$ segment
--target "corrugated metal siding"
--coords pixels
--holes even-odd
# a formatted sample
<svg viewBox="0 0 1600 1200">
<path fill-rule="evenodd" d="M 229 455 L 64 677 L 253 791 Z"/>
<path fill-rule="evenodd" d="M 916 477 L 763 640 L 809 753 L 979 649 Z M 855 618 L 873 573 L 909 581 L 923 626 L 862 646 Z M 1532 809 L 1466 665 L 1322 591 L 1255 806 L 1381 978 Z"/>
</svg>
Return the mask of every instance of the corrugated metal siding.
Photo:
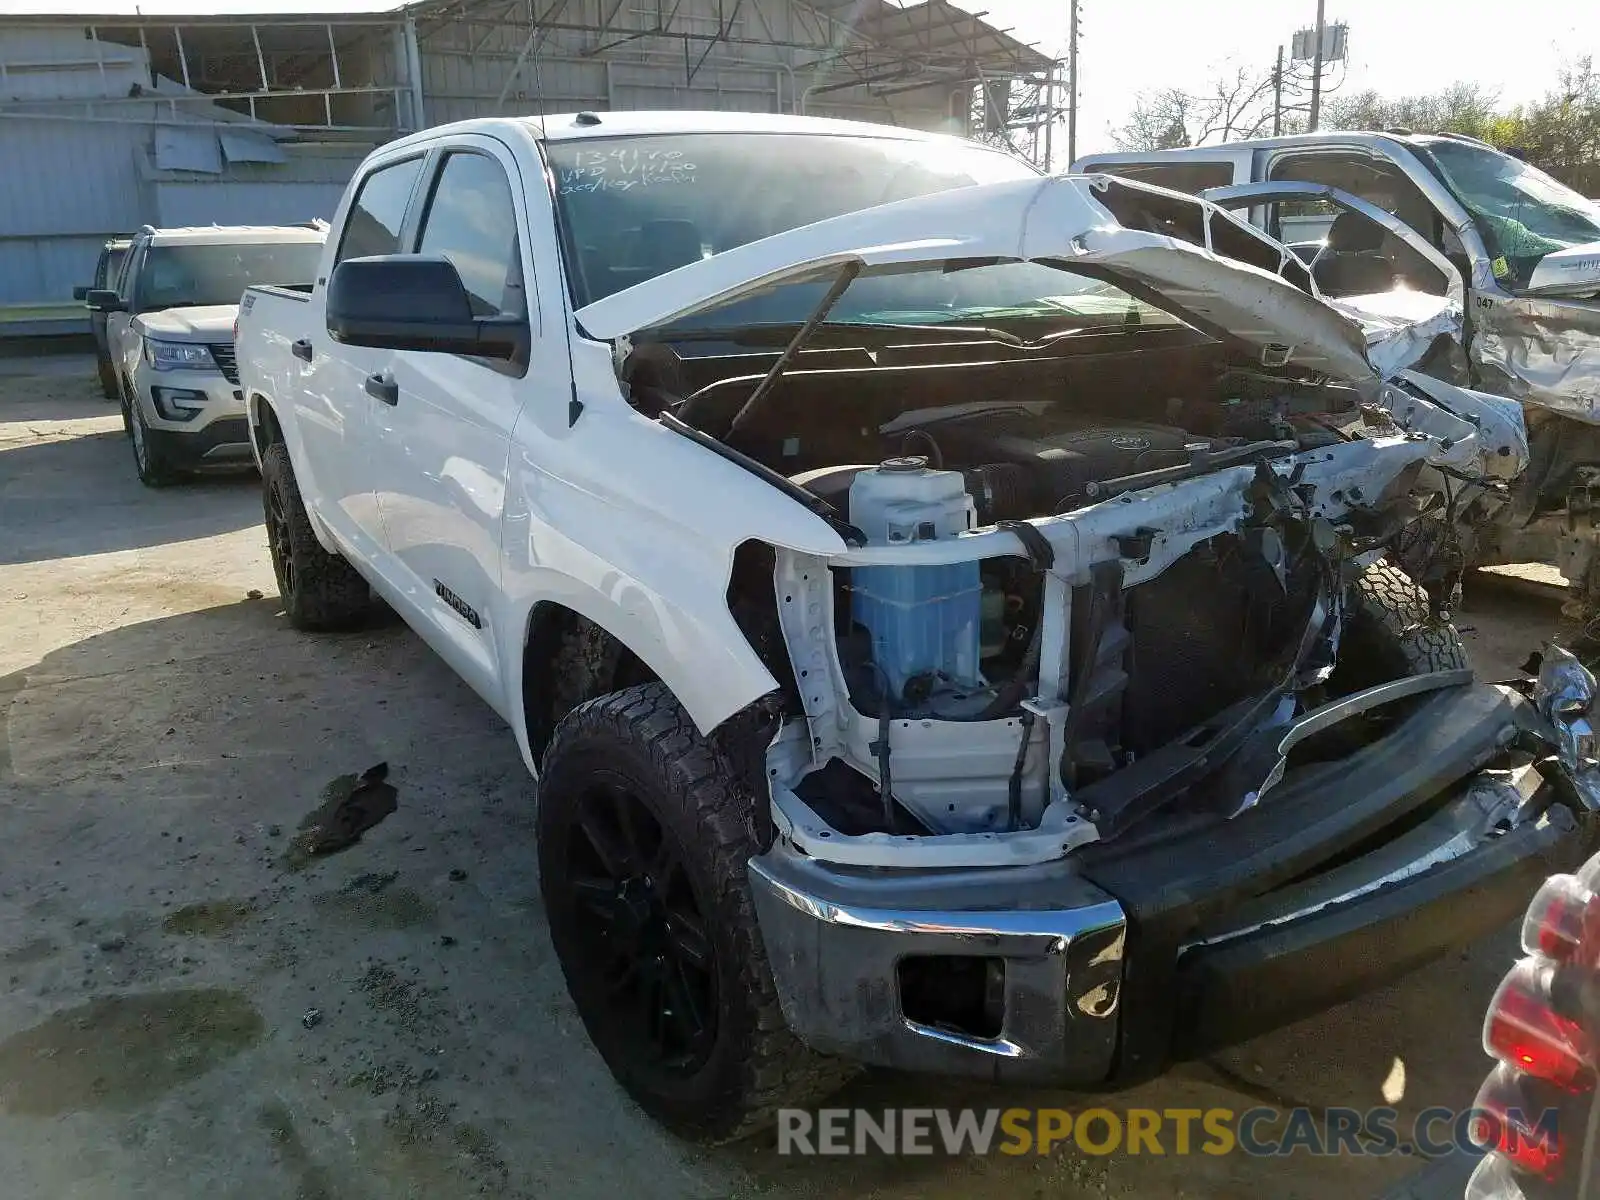
<svg viewBox="0 0 1600 1200">
<path fill-rule="evenodd" d="M 688 43 L 649 37 L 620 40 L 656 27 L 660 14 L 653 0 L 594 0 L 567 0 L 562 21 L 599 23 L 615 9 L 616 15 L 604 39 L 577 31 L 553 31 L 517 69 L 528 34 L 527 23 L 506 23 L 498 29 L 446 25 L 428 34 L 420 44 L 429 125 L 480 116 L 577 110 L 695 108 L 768 112 L 794 112 L 799 95 L 809 84 L 828 81 L 812 67 L 813 54 L 775 45 L 716 43 Z M 748 0 L 737 6 L 723 0 L 673 0 L 674 28 L 712 33 L 737 9 L 729 37 L 801 41 L 818 36 L 815 24 L 799 14 L 791 0 Z M 949 95 L 931 88 L 881 99 L 854 89 L 823 93 L 806 106 L 806 112 L 934 130 L 954 130 Z"/>
<path fill-rule="evenodd" d="M 139 144 L 148 137 L 148 130 L 140 125 L 93 124 L 55 119 L 27 121 L 0 119 L 0 161 L 9 165 L 0 174 L 0 305 L 70 301 L 73 287 L 88 280 L 103 242 L 110 236 L 137 228 L 144 219 L 143 190 L 136 164 Z"/>
</svg>

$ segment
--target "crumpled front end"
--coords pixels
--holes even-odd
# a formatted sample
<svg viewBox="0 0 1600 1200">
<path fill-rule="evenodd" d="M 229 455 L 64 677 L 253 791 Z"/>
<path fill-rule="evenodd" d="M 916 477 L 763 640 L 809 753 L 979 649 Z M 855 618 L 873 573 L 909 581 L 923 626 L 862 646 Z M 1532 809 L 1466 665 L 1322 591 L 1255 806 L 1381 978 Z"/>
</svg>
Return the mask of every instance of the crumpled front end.
<svg viewBox="0 0 1600 1200">
<path fill-rule="evenodd" d="M 1360 683 L 1367 665 L 1340 670 L 1347 623 L 1376 619 L 1350 610 L 1353 582 L 1369 572 L 1416 510 L 1430 471 L 1472 468 L 1478 453 L 1470 437 L 1446 450 L 1434 435 L 1404 430 L 1385 417 L 1368 436 L 1296 453 L 1290 442 L 1192 451 L 1169 467 L 1086 482 L 1086 504 L 1051 517 L 971 528 L 969 486 L 1016 488 L 1015 473 L 936 471 L 917 459 L 850 470 L 849 511 L 868 543 L 831 559 L 783 551 L 777 554 L 778 619 L 796 678 L 799 711 L 786 721 L 768 756 L 775 819 L 785 838 L 814 858 L 857 866 L 991 866 L 1056 860 L 1089 843 L 1123 836 L 1172 808 L 1231 817 L 1252 806 L 1286 763 L 1278 743 L 1297 717 Z M 949 449 L 959 444 L 956 419 L 921 424 Z M 1415 394 L 1404 417 L 1415 422 L 1423 411 L 1472 429 Z M 1026 422 L 1010 417 L 988 440 L 1017 439 Z M 1114 443 L 1153 436 L 1131 430 L 1101 434 Z M 1423 605 L 1401 621 L 1434 620 Z M 880 519 L 878 492 L 891 496 Z"/>
<path fill-rule="evenodd" d="M 1552 731 L 1541 711 L 1550 700 L 1570 724 L 1586 718 L 1593 694 L 1570 689 L 1566 659 L 1553 649 L 1532 701 L 1517 689 L 1441 674 L 1352 698 L 1343 713 L 1308 714 L 1292 727 L 1290 741 L 1325 738 L 1380 711 L 1389 715 L 1383 735 L 1333 760 L 1307 758 L 1292 765 L 1261 802 L 1233 820 L 1175 827 L 1153 836 L 1085 845 L 1068 860 L 981 870 L 875 870 L 825 862 L 783 840 L 750 865 L 768 955 L 791 1029 L 817 1049 L 891 1067 L 1092 1088 L 1133 1083 L 1158 1073 L 1175 1060 L 1207 1054 L 1375 988 L 1514 919 L 1543 878 L 1581 863 L 1598 844 L 1592 764 L 1576 768 L 1567 748 L 1552 754 Z"/>
<path fill-rule="evenodd" d="M 1483 380 L 1485 386 L 1555 414 L 1590 424 L 1600 423 L 1600 303 L 1491 294 L 1474 310 L 1475 333 L 1470 352 L 1479 365 L 1495 373 Z"/>
</svg>

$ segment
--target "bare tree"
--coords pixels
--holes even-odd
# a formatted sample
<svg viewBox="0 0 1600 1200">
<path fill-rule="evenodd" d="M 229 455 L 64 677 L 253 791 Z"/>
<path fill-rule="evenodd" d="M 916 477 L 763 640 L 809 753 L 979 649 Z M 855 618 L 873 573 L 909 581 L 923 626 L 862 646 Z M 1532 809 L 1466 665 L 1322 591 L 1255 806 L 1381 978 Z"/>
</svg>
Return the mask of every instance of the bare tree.
<svg viewBox="0 0 1600 1200">
<path fill-rule="evenodd" d="M 1112 131 L 1112 138 L 1120 149 L 1134 151 L 1174 148 L 1262 136 L 1272 132 L 1278 85 L 1273 68 L 1229 65 L 1201 92 L 1192 93 L 1172 88 L 1141 94 L 1126 124 Z M 1309 64 L 1291 64 L 1285 67 L 1281 84 L 1281 132 L 1293 132 L 1304 127 L 1311 68 Z M 1342 73 L 1331 78 L 1325 69 L 1322 90 L 1326 97 L 1343 83 Z"/>
<path fill-rule="evenodd" d="M 1151 93 L 1141 93 L 1126 125 L 1112 132 L 1112 137 L 1120 150 L 1141 151 L 1177 148 L 1192 144 L 1189 127 L 1193 117 L 1194 99 L 1178 89 L 1164 89 Z"/>
</svg>

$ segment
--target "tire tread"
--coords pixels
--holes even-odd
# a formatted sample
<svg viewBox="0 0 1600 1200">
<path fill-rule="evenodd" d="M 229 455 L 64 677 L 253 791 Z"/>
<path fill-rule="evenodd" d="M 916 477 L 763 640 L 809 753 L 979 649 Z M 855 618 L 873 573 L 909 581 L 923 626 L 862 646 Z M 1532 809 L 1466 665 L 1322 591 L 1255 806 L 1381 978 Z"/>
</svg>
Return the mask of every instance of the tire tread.
<svg viewBox="0 0 1600 1200">
<path fill-rule="evenodd" d="M 580 742 L 593 738 L 630 740 L 645 749 L 666 791 L 712 857 L 715 894 L 708 920 L 722 921 L 737 948 L 735 965 L 752 1035 L 738 1062 L 739 1082 L 722 1110 L 697 1126 L 677 1130 L 708 1143 L 733 1142 L 749 1136 L 772 1124 L 777 1109 L 812 1104 L 842 1087 L 859 1069 L 855 1063 L 818 1054 L 804 1045 L 787 1027 L 761 937 L 747 870 L 748 859 L 760 850 L 753 814 L 755 799 L 739 781 L 729 762 L 698 730 L 664 684 L 652 682 L 601 696 L 579 705 L 559 723 L 545 755 L 542 778 L 550 778 L 550 765 Z"/>
</svg>

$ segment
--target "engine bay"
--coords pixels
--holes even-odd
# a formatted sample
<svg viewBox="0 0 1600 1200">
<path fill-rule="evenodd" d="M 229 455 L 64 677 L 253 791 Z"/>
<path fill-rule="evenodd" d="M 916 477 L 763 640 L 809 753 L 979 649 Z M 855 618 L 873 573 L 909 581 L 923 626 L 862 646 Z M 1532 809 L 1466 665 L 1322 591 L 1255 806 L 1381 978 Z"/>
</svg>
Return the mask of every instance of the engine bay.
<svg viewBox="0 0 1600 1200">
<path fill-rule="evenodd" d="M 1059 854 L 1063 828 L 1080 838 L 1110 836 L 1176 800 L 1226 813 L 1239 805 L 1239 778 L 1214 766 L 1262 729 L 1278 728 L 1319 696 L 1337 661 L 1343 569 L 1360 553 L 1377 552 L 1428 451 L 1344 385 L 1248 363 L 1191 330 L 1164 330 L 1130 343 L 1097 333 L 1065 353 L 994 344 L 822 350 L 798 358 L 776 387 L 762 386 L 770 356 L 651 345 L 625 375 L 635 407 L 671 414 L 674 422 L 832 514 L 853 551 L 831 561 L 778 554 L 776 619 L 793 668 L 789 717 L 771 757 L 770 782 L 840 851 L 846 839 L 915 838 L 931 843 L 1035 834 Z"/>
</svg>

